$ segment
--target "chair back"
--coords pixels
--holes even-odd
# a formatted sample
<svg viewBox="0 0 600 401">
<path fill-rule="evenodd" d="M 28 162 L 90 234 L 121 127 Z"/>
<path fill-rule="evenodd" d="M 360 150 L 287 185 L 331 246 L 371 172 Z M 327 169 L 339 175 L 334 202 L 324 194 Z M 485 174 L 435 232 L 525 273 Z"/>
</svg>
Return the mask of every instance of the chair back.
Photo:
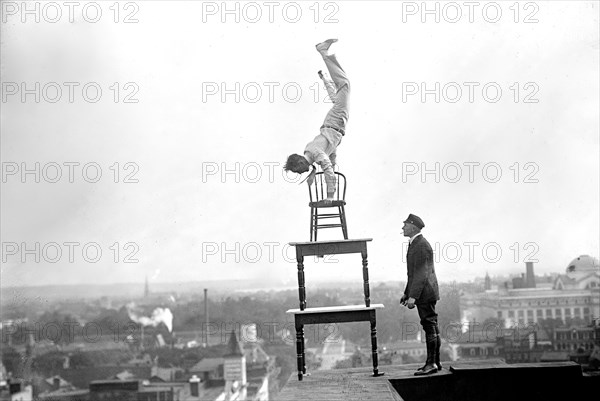
<svg viewBox="0 0 600 401">
<path fill-rule="evenodd" d="M 325 178 L 324 172 L 319 172 L 315 174 L 314 181 L 312 185 L 308 185 L 310 200 L 310 202 L 317 202 L 321 200 L 326 199 L 327 195 L 327 184 Z M 339 172 L 334 172 L 336 179 L 336 187 L 335 200 L 341 201 L 339 200 L 345 201 L 346 187 L 346 179 L 345 175 Z"/>
</svg>

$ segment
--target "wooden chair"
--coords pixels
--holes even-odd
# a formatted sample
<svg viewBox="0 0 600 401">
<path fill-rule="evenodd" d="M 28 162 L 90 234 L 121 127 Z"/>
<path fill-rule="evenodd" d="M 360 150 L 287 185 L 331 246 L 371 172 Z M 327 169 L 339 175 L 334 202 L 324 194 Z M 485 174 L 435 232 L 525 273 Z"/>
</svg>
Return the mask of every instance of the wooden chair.
<svg viewBox="0 0 600 401">
<path fill-rule="evenodd" d="M 341 227 L 344 239 L 348 239 L 348 233 L 345 212 L 346 177 L 341 173 L 335 171 L 336 179 L 336 192 L 334 201 L 329 204 L 324 204 L 323 201 L 327 196 L 327 187 L 324 172 L 317 172 L 313 184 L 308 184 L 310 200 L 309 205 L 311 209 L 310 226 L 310 241 L 317 241 L 317 235 L 318 229 L 329 228 L 334 228 Z M 340 223 L 318 223 L 322 220 L 335 219 L 339 218 Z M 329 213 L 319 213 L 319 209 L 329 209 Z M 333 211 L 337 207 L 337 214 Z"/>
</svg>

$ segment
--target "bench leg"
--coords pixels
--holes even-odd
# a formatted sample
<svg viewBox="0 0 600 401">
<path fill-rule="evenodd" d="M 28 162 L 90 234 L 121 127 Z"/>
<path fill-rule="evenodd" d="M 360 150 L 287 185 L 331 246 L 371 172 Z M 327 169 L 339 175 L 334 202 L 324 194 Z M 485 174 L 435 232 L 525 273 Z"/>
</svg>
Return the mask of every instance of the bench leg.
<svg viewBox="0 0 600 401">
<path fill-rule="evenodd" d="M 306 372 L 304 357 L 304 334 L 303 325 L 299 324 L 296 324 L 296 342 L 297 358 L 298 380 L 301 381 L 303 376 Z"/>
<path fill-rule="evenodd" d="M 363 285 L 365 301 L 365 306 L 368 307 L 370 306 L 370 286 L 369 281 L 368 264 L 367 253 L 366 249 L 360 254 L 362 255 L 363 275 Z"/>
</svg>

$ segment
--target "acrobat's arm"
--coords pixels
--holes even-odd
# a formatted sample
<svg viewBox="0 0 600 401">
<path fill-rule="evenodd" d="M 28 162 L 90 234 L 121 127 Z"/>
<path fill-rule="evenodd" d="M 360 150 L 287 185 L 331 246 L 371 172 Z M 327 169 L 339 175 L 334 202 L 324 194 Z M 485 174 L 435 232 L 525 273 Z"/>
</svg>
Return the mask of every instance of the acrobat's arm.
<svg viewBox="0 0 600 401">
<path fill-rule="evenodd" d="M 336 178 L 333 167 L 332 163 L 329 158 L 325 158 L 321 166 L 324 174 L 327 187 L 327 197 L 326 201 L 333 201 L 336 190 Z"/>
</svg>

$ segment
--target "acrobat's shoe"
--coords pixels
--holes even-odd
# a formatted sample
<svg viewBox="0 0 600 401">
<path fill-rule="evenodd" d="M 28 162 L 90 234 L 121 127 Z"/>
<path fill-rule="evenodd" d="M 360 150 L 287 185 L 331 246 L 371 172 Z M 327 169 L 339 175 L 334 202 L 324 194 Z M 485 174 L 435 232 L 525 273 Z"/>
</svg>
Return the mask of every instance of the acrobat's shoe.
<svg viewBox="0 0 600 401">
<path fill-rule="evenodd" d="M 329 39 L 322 42 L 320 43 L 315 46 L 318 52 L 324 54 L 326 54 L 328 50 L 332 44 L 338 41 L 337 39 Z"/>
</svg>

